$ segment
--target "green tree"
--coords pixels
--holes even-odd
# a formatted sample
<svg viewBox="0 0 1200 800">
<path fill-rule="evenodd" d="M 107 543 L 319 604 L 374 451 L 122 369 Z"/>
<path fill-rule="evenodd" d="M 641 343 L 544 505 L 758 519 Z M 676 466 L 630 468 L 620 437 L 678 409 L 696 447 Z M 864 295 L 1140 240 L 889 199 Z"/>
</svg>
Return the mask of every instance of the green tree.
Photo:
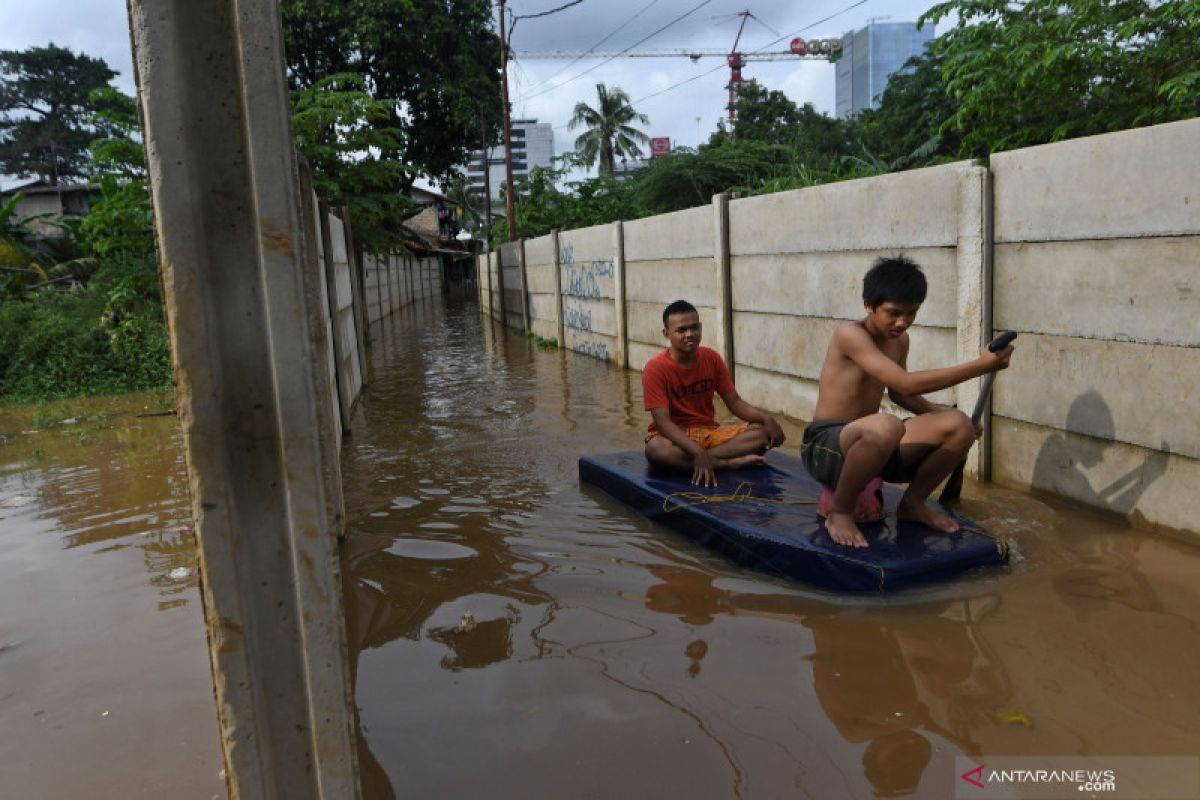
<svg viewBox="0 0 1200 800">
<path fill-rule="evenodd" d="M 649 137 L 629 123 L 649 124 L 649 117 L 634 110 L 625 91 L 619 88 L 609 90 L 605 84 L 599 83 L 596 87 L 598 101 L 595 109 L 582 102 L 575 104 L 573 116 L 568 124 L 571 130 L 583 124 L 587 129 L 576 139 L 575 148 L 581 160 L 589 166 L 599 161 L 599 174 L 611 177 L 615 174 L 615 157 L 637 158 L 643 155 L 637 143 L 649 143 Z"/>
<path fill-rule="evenodd" d="M 940 60 L 944 85 L 957 110 L 938 130 L 962 132 L 961 155 L 983 155 L 990 152 L 1197 116 L 1200 112 L 1200 0 L 951 0 L 935 5 L 921 17 L 922 24 L 937 23 L 952 14 L 958 15 L 956 25 L 934 41 L 933 52 Z"/>
<path fill-rule="evenodd" d="M 95 136 L 88 99 L 90 91 L 106 86 L 116 73 L 103 61 L 51 44 L 44 47 L 32 47 L 22 51 L 0 50 L 0 172 L 22 177 L 35 176 L 51 182 L 85 176 L 88 172 L 88 146 Z"/>
<path fill-rule="evenodd" d="M 364 78 L 352 73 L 340 73 L 321 79 L 311 88 L 296 90 L 292 92 L 293 122 L 296 147 L 309 161 L 315 193 L 333 207 L 345 206 L 350 209 L 356 246 L 372 252 L 390 252 L 397 248 L 401 240 L 399 223 L 411 204 L 404 196 L 413 169 L 397 159 L 385 156 L 403 149 L 404 132 L 394 125 L 393 101 L 376 99 L 367 91 Z"/>
<path fill-rule="evenodd" d="M 956 114 L 957 108 L 945 89 L 942 74 L 943 58 L 937 55 L 925 54 L 911 58 L 902 70 L 891 76 L 877 108 L 864 110 L 855 119 L 862 147 L 854 156 L 877 165 L 880 171 L 893 171 L 959 159 L 962 145 L 962 131 L 946 123 Z"/>
<path fill-rule="evenodd" d="M 391 161 L 414 168 L 404 175 L 403 188 L 406 192 L 420 173 L 440 182 L 449 182 L 479 137 L 480 117 L 490 121 L 490 134 L 494 136 L 500 115 L 498 36 L 491 30 L 491 7 L 488 0 L 283 0 L 282 7 L 290 79 L 295 90 L 315 87 L 319 81 L 341 73 L 355 73 L 363 79 L 363 87 L 375 100 L 389 103 L 388 118 L 373 118 L 372 125 L 382 130 L 397 129 L 404 134 L 390 148 L 379 151 L 379 162 Z"/>
</svg>

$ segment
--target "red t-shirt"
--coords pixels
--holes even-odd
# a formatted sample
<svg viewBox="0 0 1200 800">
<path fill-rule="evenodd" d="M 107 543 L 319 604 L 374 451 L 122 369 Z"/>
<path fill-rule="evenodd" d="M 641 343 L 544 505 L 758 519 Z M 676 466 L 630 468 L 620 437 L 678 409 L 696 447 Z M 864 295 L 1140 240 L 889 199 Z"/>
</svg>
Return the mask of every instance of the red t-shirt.
<svg viewBox="0 0 1200 800">
<path fill-rule="evenodd" d="M 645 411 L 655 408 L 667 408 L 671 420 L 681 427 L 703 426 L 716 427 L 713 399 L 714 393 L 724 395 L 732 392 L 735 388 L 724 361 L 715 350 L 702 346 L 697 349 L 697 358 L 690 367 L 685 368 L 672 359 L 668 350 L 663 350 L 646 364 L 642 377 Z M 657 432 L 656 426 L 651 422 L 648 431 Z"/>
</svg>

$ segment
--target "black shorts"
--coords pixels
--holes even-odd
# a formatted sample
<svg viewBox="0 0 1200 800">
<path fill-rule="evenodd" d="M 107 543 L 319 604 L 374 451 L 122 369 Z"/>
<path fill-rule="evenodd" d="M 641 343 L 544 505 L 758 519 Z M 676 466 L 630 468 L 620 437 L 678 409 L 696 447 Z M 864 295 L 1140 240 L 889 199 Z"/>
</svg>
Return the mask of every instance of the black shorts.
<svg viewBox="0 0 1200 800">
<path fill-rule="evenodd" d="M 800 450 L 803 463 L 811 475 L 820 483 L 830 488 L 836 488 L 840 475 L 844 459 L 840 446 L 840 435 L 847 422 L 843 420 L 821 420 L 810 423 L 804 433 Z M 920 463 L 906 465 L 902 459 L 897 447 L 890 456 L 879 475 L 888 483 L 910 483 Z"/>
</svg>

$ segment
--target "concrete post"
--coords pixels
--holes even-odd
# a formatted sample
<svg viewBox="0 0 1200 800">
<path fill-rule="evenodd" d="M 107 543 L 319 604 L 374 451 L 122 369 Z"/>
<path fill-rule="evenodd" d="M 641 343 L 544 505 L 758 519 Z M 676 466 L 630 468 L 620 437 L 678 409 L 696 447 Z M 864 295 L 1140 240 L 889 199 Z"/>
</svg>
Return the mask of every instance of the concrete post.
<svg viewBox="0 0 1200 800">
<path fill-rule="evenodd" d="M 554 253 L 553 263 L 554 267 L 554 282 L 556 305 L 556 322 L 558 349 L 565 349 L 565 327 L 562 286 L 560 246 L 560 229 L 555 228 L 551 233 Z"/>
<path fill-rule="evenodd" d="M 523 330 L 527 333 L 531 332 L 528 283 L 525 247 L 525 239 L 521 238 L 517 249 L 519 266 L 521 279 L 522 297 L 522 309 Z"/>
<path fill-rule="evenodd" d="M 349 343 L 345 341 L 340 325 L 337 286 L 337 271 L 330 225 L 328 219 L 330 210 L 324 201 L 320 201 L 318 208 L 328 303 L 328 311 L 331 322 L 330 328 L 334 345 L 335 361 L 335 373 L 333 377 L 337 388 L 340 417 L 343 434 L 350 434 L 350 416 L 353 400 L 353 391 L 344 372 L 345 356 Z"/>
<path fill-rule="evenodd" d="M 714 218 L 714 265 L 717 277 L 717 288 L 716 299 L 718 316 L 721 327 L 721 335 L 717 345 L 732 377 L 736 378 L 736 368 L 733 329 L 733 317 L 730 242 L 729 231 L 728 194 L 721 193 L 713 196 L 712 203 Z"/>
<path fill-rule="evenodd" d="M 964 167 L 959 180 L 959 210 L 957 248 L 957 359 L 959 363 L 976 358 L 991 336 L 991 266 L 992 248 L 991 225 L 991 178 L 987 168 L 977 165 Z M 985 420 L 985 435 L 978 447 L 973 448 L 967 460 L 966 474 L 985 480 L 990 447 L 990 424 Z M 966 414 L 971 414 L 979 394 L 980 380 L 972 380 L 955 387 L 955 405 Z"/>
<path fill-rule="evenodd" d="M 614 225 L 613 237 L 614 257 L 614 294 L 616 333 L 616 354 L 615 363 L 624 369 L 629 367 L 629 356 L 627 314 L 624 249 L 623 222 L 618 220 Z"/>
<path fill-rule="evenodd" d="M 360 373 L 363 378 L 361 390 L 366 388 L 367 363 L 366 358 L 366 343 L 368 339 L 366 332 L 367 305 L 365 295 L 362 255 L 355 249 L 348 207 L 342 206 L 339 210 L 339 215 L 342 221 L 346 247 L 352 281 L 352 294 L 354 305 L 354 316 L 356 328 L 357 351 Z"/>
<path fill-rule="evenodd" d="M 194 3 L 128 0 L 149 177 L 177 385 L 177 396 L 199 552 L 202 594 L 228 791 L 234 798 L 354 798 L 360 795 L 336 533 L 343 521 L 336 451 L 329 446 L 335 411 L 330 404 L 312 239 L 306 237 L 290 123 L 279 6 L 277 0 L 216 0 Z"/>
<path fill-rule="evenodd" d="M 496 269 L 499 292 L 499 309 L 500 315 L 499 320 L 502 327 L 507 327 L 507 310 L 504 277 L 504 264 L 502 254 L 502 248 L 497 248 L 495 252 Z"/>
</svg>

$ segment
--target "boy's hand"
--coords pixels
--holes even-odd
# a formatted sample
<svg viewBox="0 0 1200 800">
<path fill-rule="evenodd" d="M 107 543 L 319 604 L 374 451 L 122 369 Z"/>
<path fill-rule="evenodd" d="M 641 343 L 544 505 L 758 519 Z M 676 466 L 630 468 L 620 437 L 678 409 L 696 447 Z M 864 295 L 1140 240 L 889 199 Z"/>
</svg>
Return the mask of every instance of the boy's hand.
<svg viewBox="0 0 1200 800">
<path fill-rule="evenodd" d="M 780 425 L 775 421 L 773 417 L 767 416 L 763 424 L 763 427 L 768 439 L 768 447 L 773 448 L 778 447 L 784 443 L 786 437 Z"/>
<path fill-rule="evenodd" d="M 1004 348 L 994 353 L 989 350 L 985 349 L 980 358 L 986 368 L 986 372 L 993 372 L 1005 369 L 1009 366 L 1009 362 L 1013 353 L 1014 349 L 1013 345 L 1009 345 Z"/>
<path fill-rule="evenodd" d="M 700 448 L 698 452 L 693 454 L 693 474 L 691 483 L 698 486 L 715 488 L 717 484 L 711 455 L 706 449 Z"/>
</svg>

